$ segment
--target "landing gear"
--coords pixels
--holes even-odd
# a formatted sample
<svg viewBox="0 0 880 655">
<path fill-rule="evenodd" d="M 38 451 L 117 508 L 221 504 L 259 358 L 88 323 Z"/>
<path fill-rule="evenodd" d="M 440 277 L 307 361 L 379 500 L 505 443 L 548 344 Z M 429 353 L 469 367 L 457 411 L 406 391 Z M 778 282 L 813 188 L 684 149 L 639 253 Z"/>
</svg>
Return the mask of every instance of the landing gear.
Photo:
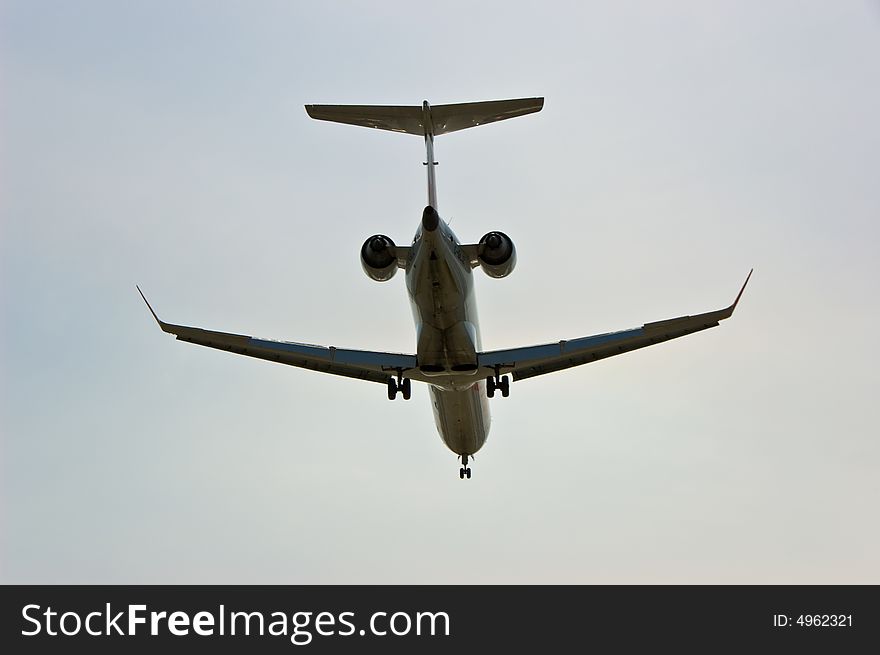
<svg viewBox="0 0 880 655">
<path fill-rule="evenodd" d="M 498 376 L 496 373 L 496 376 L 491 376 L 486 379 L 487 391 L 487 395 L 489 398 L 493 398 L 496 390 L 500 390 L 503 397 L 508 397 L 510 392 L 509 387 L 509 380 L 508 376 Z"/>
<path fill-rule="evenodd" d="M 468 462 L 468 455 L 464 454 L 462 457 L 462 461 L 463 465 L 460 469 L 459 474 L 461 479 L 468 478 L 466 479 L 471 479 L 471 469 L 467 466 Z"/>
<path fill-rule="evenodd" d="M 401 392 L 404 400 L 409 400 L 411 397 L 411 380 L 408 378 L 402 378 L 402 374 L 399 374 L 397 381 L 393 377 L 388 379 L 388 400 L 395 400 L 398 392 Z"/>
</svg>

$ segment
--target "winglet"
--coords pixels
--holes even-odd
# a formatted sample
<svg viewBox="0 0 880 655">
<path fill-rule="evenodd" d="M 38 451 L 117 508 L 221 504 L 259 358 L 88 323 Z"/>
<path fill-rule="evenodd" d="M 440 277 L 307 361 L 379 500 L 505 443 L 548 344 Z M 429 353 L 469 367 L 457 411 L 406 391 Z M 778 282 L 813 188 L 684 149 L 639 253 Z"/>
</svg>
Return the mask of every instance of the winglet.
<svg viewBox="0 0 880 655">
<path fill-rule="evenodd" d="M 747 285 L 752 274 L 754 269 L 752 268 L 749 273 L 744 283 L 735 300 L 729 309 L 730 309 L 731 315 L 739 301 Z"/>
<path fill-rule="evenodd" d="M 137 284 L 136 286 L 137 289 L 147 306 L 149 310 L 160 327 L 163 331 L 167 331 L 165 328 L 166 324 L 160 320 L 141 290 Z"/>
<path fill-rule="evenodd" d="M 724 309 L 704 315 L 718 321 L 731 317 L 749 281 L 754 269 L 751 269 L 743 285 L 732 304 Z"/>
</svg>

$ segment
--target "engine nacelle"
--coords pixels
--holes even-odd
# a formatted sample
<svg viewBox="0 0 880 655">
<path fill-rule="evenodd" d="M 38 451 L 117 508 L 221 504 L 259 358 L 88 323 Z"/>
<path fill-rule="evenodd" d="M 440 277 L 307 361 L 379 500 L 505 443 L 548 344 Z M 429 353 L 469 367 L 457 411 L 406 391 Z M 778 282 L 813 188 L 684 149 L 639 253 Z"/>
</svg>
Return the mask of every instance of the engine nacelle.
<svg viewBox="0 0 880 655">
<path fill-rule="evenodd" d="M 512 272 L 516 263 L 516 254 L 515 247 L 511 239 L 505 234 L 499 231 L 492 231 L 483 236 L 479 243 L 479 263 L 484 272 L 492 278 L 503 278 Z"/>
<path fill-rule="evenodd" d="M 370 237 L 363 244 L 360 255 L 362 266 L 367 276 L 376 281 L 388 281 L 394 276 L 398 268 L 395 242 L 385 235 L 378 234 Z"/>
</svg>

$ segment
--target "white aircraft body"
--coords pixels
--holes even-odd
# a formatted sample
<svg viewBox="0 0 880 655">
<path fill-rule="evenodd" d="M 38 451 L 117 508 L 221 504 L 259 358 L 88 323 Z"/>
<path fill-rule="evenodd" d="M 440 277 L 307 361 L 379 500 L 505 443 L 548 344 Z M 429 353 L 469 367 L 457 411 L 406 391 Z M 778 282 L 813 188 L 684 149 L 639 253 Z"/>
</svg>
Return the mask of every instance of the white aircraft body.
<svg viewBox="0 0 880 655">
<path fill-rule="evenodd" d="M 411 380 L 427 383 L 437 428 L 444 443 L 461 458 L 460 478 L 471 478 L 469 459 L 485 444 L 490 426 L 489 400 L 498 391 L 507 398 L 510 383 L 580 365 L 704 330 L 731 316 L 746 284 L 729 307 L 711 312 L 648 323 L 633 329 L 504 350 L 482 351 L 471 270 L 480 266 L 492 278 L 506 277 L 515 267 L 516 253 L 512 240 L 500 230 L 487 233 L 477 244 L 463 245 L 438 213 L 433 140 L 438 135 L 540 111 L 544 98 L 523 99 L 430 106 L 426 100 L 421 106 L 306 105 L 307 113 L 313 118 L 423 136 L 427 153 L 428 201 L 411 245 L 401 248 L 385 235 L 373 235 L 364 242 L 360 254 L 364 272 L 375 281 L 388 281 L 400 268 L 405 270 L 406 285 L 415 322 L 417 339 L 415 354 L 355 350 L 257 338 L 171 324 L 161 321 L 143 297 L 162 330 L 175 335 L 179 340 L 307 369 L 385 384 L 390 399 L 411 397 Z"/>
</svg>

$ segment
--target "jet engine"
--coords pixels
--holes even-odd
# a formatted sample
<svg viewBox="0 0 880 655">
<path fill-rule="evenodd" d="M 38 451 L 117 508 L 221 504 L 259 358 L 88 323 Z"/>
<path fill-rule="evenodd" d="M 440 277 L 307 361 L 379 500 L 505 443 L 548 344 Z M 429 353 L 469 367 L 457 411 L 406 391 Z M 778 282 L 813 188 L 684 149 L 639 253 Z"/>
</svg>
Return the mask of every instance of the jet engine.
<svg viewBox="0 0 880 655">
<path fill-rule="evenodd" d="M 499 231 L 492 231 L 483 236 L 479 243 L 479 263 L 484 272 L 492 278 L 501 278 L 507 276 L 513 271 L 516 263 L 516 254 L 515 247 L 511 239 L 505 234 Z"/>
<path fill-rule="evenodd" d="M 361 249 L 361 263 L 366 274 L 375 281 L 388 281 L 395 275 L 398 267 L 397 263 L 396 246 L 390 238 L 384 235 L 373 235 L 366 240 Z"/>
</svg>

